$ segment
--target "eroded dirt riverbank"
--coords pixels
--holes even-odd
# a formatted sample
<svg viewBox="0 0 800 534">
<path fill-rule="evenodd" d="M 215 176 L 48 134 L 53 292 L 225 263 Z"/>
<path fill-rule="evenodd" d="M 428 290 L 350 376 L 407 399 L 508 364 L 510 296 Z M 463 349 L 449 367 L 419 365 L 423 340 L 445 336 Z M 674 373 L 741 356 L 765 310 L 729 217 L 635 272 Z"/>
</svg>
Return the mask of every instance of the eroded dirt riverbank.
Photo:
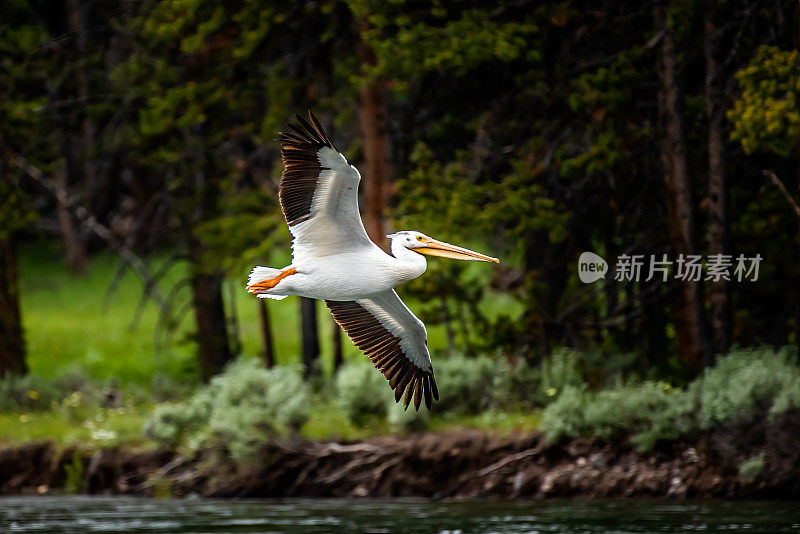
<svg viewBox="0 0 800 534">
<path fill-rule="evenodd" d="M 515 435 L 500 438 L 474 429 L 448 432 L 379 437 L 349 443 L 284 440 L 265 445 L 259 461 L 247 468 L 236 468 L 212 451 L 188 459 L 174 453 L 125 448 L 112 448 L 92 452 L 76 448 L 60 449 L 46 442 L 0 449 L 0 494 L 12 494 L 76 492 L 94 494 L 168 495 L 183 496 L 194 494 L 206 497 L 417 497 L 433 499 L 481 499 L 646 496 L 684 498 L 729 497 L 800 497 L 800 454 L 796 443 L 762 450 L 763 466 L 740 475 L 736 453 L 728 459 L 713 434 L 691 444 L 676 442 L 643 456 L 627 444 L 581 439 L 558 445 L 547 444 L 540 435 Z"/>
</svg>

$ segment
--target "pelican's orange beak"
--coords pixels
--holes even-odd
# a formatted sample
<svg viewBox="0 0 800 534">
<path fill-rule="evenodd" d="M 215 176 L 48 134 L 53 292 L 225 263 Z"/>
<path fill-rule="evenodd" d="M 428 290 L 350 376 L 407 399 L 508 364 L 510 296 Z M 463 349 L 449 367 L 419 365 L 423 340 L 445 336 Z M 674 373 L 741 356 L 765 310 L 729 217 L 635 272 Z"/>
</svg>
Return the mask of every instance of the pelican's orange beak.
<svg viewBox="0 0 800 534">
<path fill-rule="evenodd" d="M 412 248 L 414 251 L 422 254 L 470 261 L 482 261 L 500 263 L 498 258 L 492 257 L 467 249 L 426 237 L 422 237 L 420 241 L 424 246 Z"/>
</svg>

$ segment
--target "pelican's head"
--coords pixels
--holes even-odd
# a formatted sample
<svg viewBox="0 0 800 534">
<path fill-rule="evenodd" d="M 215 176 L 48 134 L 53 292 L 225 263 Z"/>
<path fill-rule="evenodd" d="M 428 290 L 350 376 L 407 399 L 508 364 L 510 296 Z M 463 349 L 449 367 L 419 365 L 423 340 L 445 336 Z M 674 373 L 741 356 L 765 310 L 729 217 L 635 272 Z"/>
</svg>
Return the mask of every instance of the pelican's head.
<svg viewBox="0 0 800 534">
<path fill-rule="evenodd" d="M 416 231 L 400 231 L 386 236 L 392 241 L 393 248 L 397 244 L 420 254 L 472 261 L 486 261 L 499 263 L 499 259 L 481 254 L 467 249 L 436 240 L 426 235 Z"/>
</svg>

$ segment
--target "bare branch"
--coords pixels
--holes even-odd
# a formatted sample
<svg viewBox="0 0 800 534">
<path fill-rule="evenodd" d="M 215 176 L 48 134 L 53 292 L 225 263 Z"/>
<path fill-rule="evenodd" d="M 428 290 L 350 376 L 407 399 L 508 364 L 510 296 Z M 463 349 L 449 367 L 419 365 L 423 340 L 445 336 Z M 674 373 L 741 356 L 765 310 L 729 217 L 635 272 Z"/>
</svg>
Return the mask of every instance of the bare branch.
<svg viewBox="0 0 800 534">
<path fill-rule="evenodd" d="M 158 290 L 155 279 L 150 273 L 148 266 L 139 256 L 123 243 L 119 241 L 107 227 L 102 224 L 90 213 L 84 208 L 76 204 L 74 199 L 70 199 L 66 190 L 47 176 L 39 168 L 29 163 L 22 155 L 12 155 L 11 162 L 24 172 L 32 179 L 56 197 L 61 204 L 72 210 L 81 222 L 85 226 L 106 243 L 134 272 L 140 279 L 144 287 L 144 290 L 155 303 L 159 306 L 162 318 L 170 317 L 171 307 L 168 300 L 164 298 Z"/>
<path fill-rule="evenodd" d="M 770 178 L 771 182 L 781 191 L 797 216 L 800 217 L 800 206 L 793 196 L 789 193 L 787 189 L 783 183 L 773 172 L 766 170 L 762 170 L 762 174 Z"/>
</svg>

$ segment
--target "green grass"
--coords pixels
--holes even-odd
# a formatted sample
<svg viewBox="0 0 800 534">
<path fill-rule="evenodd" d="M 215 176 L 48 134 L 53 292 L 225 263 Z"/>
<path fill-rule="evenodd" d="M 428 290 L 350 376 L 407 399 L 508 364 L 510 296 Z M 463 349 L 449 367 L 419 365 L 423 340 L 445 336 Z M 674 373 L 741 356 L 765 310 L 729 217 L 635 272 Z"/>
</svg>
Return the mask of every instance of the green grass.
<svg viewBox="0 0 800 534">
<path fill-rule="evenodd" d="M 61 406 L 49 410 L 18 413 L 0 413 L 0 443 L 9 444 L 17 444 L 34 441 L 50 440 L 61 446 L 77 442 L 101 448 L 122 444 L 148 444 L 142 433 L 142 426 L 152 407 L 146 404 L 137 406 L 128 406 L 117 409 L 110 409 L 91 407 L 80 407 L 72 408 Z"/>
<path fill-rule="evenodd" d="M 147 303 L 136 328 L 131 328 L 141 291 L 141 283 L 129 272 L 125 274 L 116 290 L 105 299 L 119 262 L 108 254 L 91 258 L 88 274 L 83 277 L 71 276 L 55 251 L 39 248 L 27 250 L 22 257 L 20 268 L 21 307 L 28 362 L 31 372 L 51 378 L 77 366 L 93 379 L 114 379 L 123 384 L 149 385 L 155 372 L 161 372 L 178 379 L 193 367 L 192 348 L 189 343 L 173 342 L 161 353 L 155 353 L 154 332 L 159 317 L 154 303 Z M 179 279 L 180 273 L 169 272 L 163 288 Z M 186 337 L 190 327 L 185 321 L 175 338 Z"/>
<path fill-rule="evenodd" d="M 70 275 L 56 250 L 39 247 L 25 250 L 20 267 L 21 304 L 30 371 L 46 377 L 53 377 L 77 366 L 93 379 L 116 379 L 122 384 L 149 386 L 155 374 L 161 373 L 175 380 L 196 381 L 195 346 L 191 336 L 194 325 L 189 305 L 190 294 L 186 285 L 175 293 L 174 307 L 185 311 L 178 328 L 165 342 L 156 346 L 155 333 L 159 318 L 158 308 L 151 300 L 145 304 L 138 321 L 134 324 L 142 287 L 140 280 L 127 270 L 112 293 L 110 288 L 120 261 L 111 254 L 96 255 L 91 258 L 87 275 L 80 277 Z M 243 281 L 228 280 L 224 286 L 227 310 L 236 312 L 243 354 L 255 356 L 262 351 L 256 299 L 242 290 Z M 295 362 L 299 353 L 299 303 L 296 298 L 280 302 L 268 302 L 272 320 L 275 348 L 279 364 Z M 179 263 L 172 266 L 159 285 L 161 294 L 168 294 L 186 275 L 186 264 Z M 330 353 L 332 323 L 323 307 L 319 310 L 322 353 Z M 152 261 L 152 270 L 157 271 L 163 260 Z"/>
<path fill-rule="evenodd" d="M 392 426 L 386 418 L 376 417 L 369 419 L 361 426 L 354 425 L 346 416 L 342 409 L 334 402 L 325 402 L 318 399 L 314 403 L 316 408 L 300 431 L 305 438 L 323 440 L 329 439 L 356 440 L 385 434 L 412 432 Z M 433 414 L 427 421 L 425 428 L 432 431 L 446 431 L 467 428 L 477 428 L 500 435 L 507 435 L 513 432 L 533 432 L 538 430 L 541 414 L 540 410 L 490 411 L 475 415 L 438 414 L 434 408 Z M 402 404 L 391 406 L 391 409 L 402 410 Z"/>
</svg>

